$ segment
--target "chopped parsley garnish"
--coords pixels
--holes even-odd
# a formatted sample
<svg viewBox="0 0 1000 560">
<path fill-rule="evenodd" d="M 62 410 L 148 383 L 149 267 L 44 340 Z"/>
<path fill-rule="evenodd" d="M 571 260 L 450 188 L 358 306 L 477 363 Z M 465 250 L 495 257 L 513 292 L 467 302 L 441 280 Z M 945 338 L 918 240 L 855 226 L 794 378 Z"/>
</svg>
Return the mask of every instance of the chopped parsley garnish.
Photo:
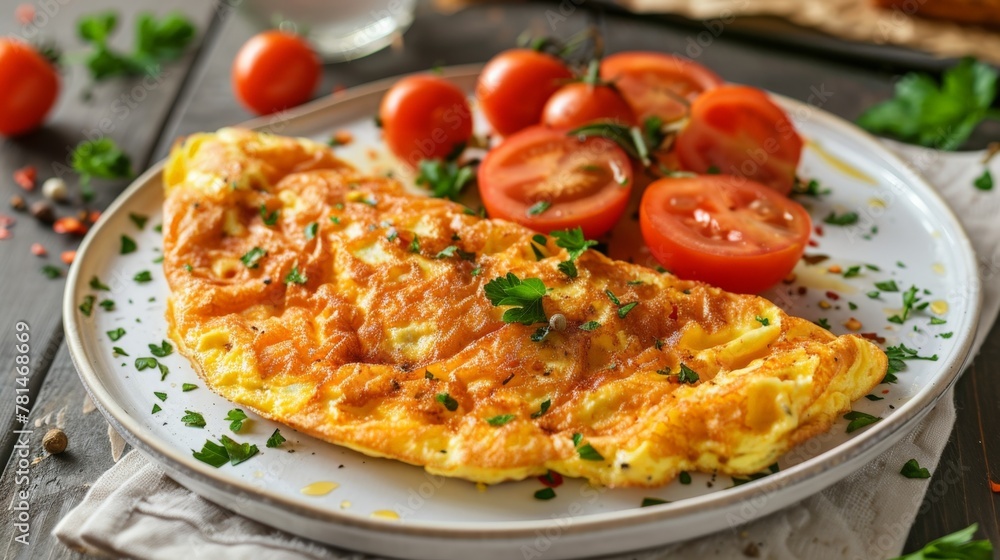
<svg viewBox="0 0 1000 560">
<path fill-rule="evenodd" d="M 239 464 L 247 460 L 258 453 L 259 450 L 256 445 L 252 445 L 248 443 L 238 443 L 225 435 L 221 435 L 220 441 L 228 455 L 230 464 L 234 466 Z"/>
<path fill-rule="evenodd" d="M 198 385 L 190 383 L 183 383 L 182 386 L 182 392 L 188 392 L 198 388 Z"/>
<path fill-rule="evenodd" d="M 460 165 L 454 160 L 444 161 L 437 159 L 424 159 L 419 162 L 417 175 L 415 181 L 418 186 L 423 186 L 431 190 L 431 196 L 438 198 L 446 198 L 457 201 L 463 190 L 468 183 L 475 178 L 475 171 L 472 165 Z"/>
<path fill-rule="evenodd" d="M 860 275 L 861 271 L 861 265 L 856 265 L 850 267 L 843 272 L 843 278 L 852 278 Z"/>
<path fill-rule="evenodd" d="M 688 485 L 692 483 L 691 475 L 686 471 L 681 471 L 679 475 L 679 482 L 684 485 Z"/>
<path fill-rule="evenodd" d="M 311 240 L 315 238 L 318 231 L 318 222 L 312 222 L 305 227 L 304 233 L 306 240 Z"/>
<path fill-rule="evenodd" d="M 640 302 L 631 302 L 621 306 L 617 311 L 619 318 L 625 318 L 629 312 L 637 306 Z"/>
<path fill-rule="evenodd" d="M 197 459 L 216 468 L 223 466 L 229 461 L 229 454 L 223 446 L 208 440 L 207 439 L 201 451 L 192 450 L 193 456 Z"/>
<path fill-rule="evenodd" d="M 165 402 L 167 399 L 167 394 L 164 392 L 156 392 L 152 393 L 162 402 Z"/>
<path fill-rule="evenodd" d="M 856 304 L 852 302 L 848 302 L 848 306 L 850 310 L 857 310 L 858 308 L 857 304 Z"/>
<path fill-rule="evenodd" d="M 125 235 L 121 235 L 120 255 L 121 254 L 123 255 L 132 253 L 136 251 L 137 245 L 135 241 L 131 238 Z"/>
<path fill-rule="evenodd" d="M 92 295 L 86 295 L 78 308 L 82 314 L 89 317 L 92 313 L 94 302 L 95 304 L 96 298 Z"/>
<path fill-rule="evenodd" d="M 756 317 L 755 315 L 755 320 L 759 322 L 763 326 L 769 326 L 770 322 L 769 318 L 760 316 L 761 315 L 757 315 Z"/>
<path fill-rule="evenodd" d="M 531 418 L 537 418 L 545 414 L 549 409 L 551 405 L 551 400 L 547 399 L 541 403 L 538 411 L 532 413 Z"/>
<path fill-rule="evenodd" d="M 158 404 L 154 403 L 151 412 L 151 414 L 155 414 L 161 411 L 162 409 Z"/>
<path fill-rule="evenodd" d="M 873 416 L 869 414 L 857 411 L 851 411 L 844 415 L 844 418 L 850 421 L 845 432 L 851 433 L 857 430 L 880 421 L 880 417 Z"/>
<path fill-rule="evenodd" d="M 144 270 L 137 273 L 133 276 L 133 280 L 138 283 L 146 283 L 152 281 L 152 277 L 150 271 Z"/>
<path fill-rule="evenodd" d="M 917 350 L 908 347 L 901 343 L 897 346 L 893 346 L 887 347 L 885 351 L 888 361 L 887 376 L 906 369 L 906 365 L 904 360 L 918 360 L 937 361 L 938 357 L 936 354 L 931 356 L 919 356 Z"/>
<path fill-rule="evenodd" d="M 612 303 L 616 305 L 620 307 L 621 303 L 619 299 L 610 289 L 605 289 L 605 293 Z"/>
<path fill-rule="evenodd" d="M 259 247 L 255 246 L 241 257 L 241 262 L 248 268 L 253 269 L 258 267 L 261 259 L 267 255 L 267 251 Z"/>
<path fill-rule="evenodd" d="M 279 216 L 279 209 L 275 209 L 269 213 L 265 204 L 260 205 L 260 215 L 265 225 L 272 226 L 276 224 Z"/>
<path fill-rule="evenodd" d="M 169 372 L 169 370 L 167 366 L 161 363 L 158 363 L 157 366 L 161 374 L 161 381 L 165 379 Z"/>
<path fill-rule="evenodd" d="M 984 191 L 988 191 L 992 190 L 994 185 L 993 178 L 989 169 L 985 169 L 982 175 L 979 176 L 974 180 L 973 185 L 978 189 Z"/>
<path fill-rule="evenodd" d="M 129 213 L 128 215 L 131 221 L 135 224 L 138 229 L 143 230 L 148 220 L 147 216 L 134 213 Z"/>
<path fill-rule="evenodd" d="M 160 345 L 152 344 L 148 345 L 151 353 L 157 357 L 163 357 L 167 356 L 171 354 L 173 349 L 172 345 L 167 341 L 163 340 Z"/>
<path fill-rule="evenodd" d="M 434 374 L 428 370 L 426 370 L 425 373 L 425 379 L 432 380 L 436 379 L 435 378 Z"/>
<path fill-rule="evenodd" d="M 601 326 L 599 322 L 595 321 L 589 321 L 582 324 L 579 328 L 585 331 L 591 331 L 595 330 Z"/>
<path fill-rule="evenodd" d="M 544 340 L 547 336 L 551 329 L 547 326 L 543 326 L 545 327 L 540 327 L 530 336 L 530 340 L 534 342 L 540 342 Z"/>
<path fill-rule="evenodd" d="M 440 259 L 449 258 L 457 255 L 462 259 L 471 261 L 475 259 L 475 255 L 476 254 L 464 251 L 455 245 L 452 245 L 447 247 L 438 253 L 434 258 Z"/>
<path fill-rule="evenodd" d="M 821 327 L 828 330 L 831 330 L 831 326 L 827 318 L 820 318 L 814 323 Z"/>
<path fill-rule="evenodd" d="M 230 422 L 230 429 L 234 432 L 239 432 L 242 428 L 244 421 L 248 420 L 247 415 L 240 409 L 231 409 L 227 414 L 225 420 Z"/>
<path fill-rule="evenodd" d="M 420 248 L 419 235 L 415 234 L 409 246 L 409 251 L 412 253 L 420 253 Z"/>
<path fill-rule="evenodd" d="M 537 234 L 531 237 L 532 242 L 530 246 L 534 254 L 537 261 L 542 260 L 546 255 L 541 251 L 539 247 L 547 247 L 547 237 L 541 234 Z"/>
<path fill-rule="evenodd" d="M 918 461 L 915 459 L 909 459 L 903 466 L 900 472 L 904 477 L 914 479 L 923 479 L 930 478 L 931 474 L 928 469 L 924 467 L 920 467 Z"/>
<path fill-rule="evenodd" d="M 945 333 L 942 333 L 938 335 L 936 335 L 944 339 L 948 339 L 952 337 L 953 336 L 953 332 L 949 332 Z"/>
<path fill-rule="evenodd" d="M 286 276 L 283 281 L 287 284 L 305 284 L 307 280 L 306 276 L 300 272 L 297 265 L 295 265 Z"/>
<path fill-rule="evenodd" d="M 804 183 L 796 177 L 791 194 L 798 195 L 803 195 L 817 197 L 831 193 L 832 191 L 827 188 L 822 188 L 817 180 L 813 179 Z"/>
<path fill-rule="evenodd" d="M 128 358 L 129 354 L 121 348 L 116 346 L 113 346 L 112 348 L 114 356 L 124 356 Z"/>
<path fill-rule="evenodd" d="M 947 321 L 943 319 L 936 317 L 931 317 L 929 325 L 942 325 L 947 323 Z"/>
<path fill-rule="evenodd" d="M 578 433 L 574 433 L 572 436 L 572 440 L 574 445 L 574 447 L 578 447 L 582 441 L 583 437 L 582 434 Z"/>
<path fill-rule="evenodd" d="M 577 447 L 578 454 L 581 459 L 591 461 L 603 461 L 604 457 L 590 444 L 586 444 Z"/>
<path fill-rule="evenodd" d="M 435 398 L 438 402 L 444 405 L 445 408 L 449 411 L 453 411 L 457 410 L 458 406 L 458 402 L 452 397 L 447 393 L 438 393 Z"/>
<path fill-rule="evenodd" d="M 105 332 L 112 341 L 116 341 L 123 337 L 126 333 L 124 328 L 119 327 L 113 330 Z"/>
<path fill-rule="evenodd" d="M 571 278 L 578 278 L 578 270 L 575 264 L 572 260 L 566 260 L 568 261 L 563 261 L 557 264 L 557 269 L 568 277 Z"/>
<path fill-rule="evenodd" d="M 847 226 L 852 225 L 858 222 L 859 217 L 856 212 L 849 212 L 838 215 L 834 212 L 832 212 L 824 218 L 823 222 L 830 225 L 843 226 Z"/>
<path fill-rule="evenodd" d="M 865 398 L 870 401 L 877 401 L 884 400 L 884 398 L 876 395 L 868 394 L 869 395 L 865 395 Z"/>
<path fill-rule="evenodd" d="M 106 311 L 112 311 L 115 307 L 115 302 L 110 299 L 105 299 L 98 304 Z"/>
<path fill-rule="evenodd" d="M 895 315 L 887 319 L 891 322 L 899 324 L 903 324 L 906 320 L 920 298 L 916 295 L 919 289 L 915 286 L 911 286 L 902 296 L 903 304 L 901 314 Z M 922 304 L 922 307 L 916 307 L 921 310 L 927 306 Z"/>
<path fill-rule="evenodd" d="M 932 541 L 920 550 L 891 560 L 927 560 L 934 559 L 989 560 L 993 559 L 993 546 L 989 540 L 971 541 L 973 536 L 978 528 L 978 524 L 973 524 L 964 529 Z"/>
<path fill-rule="evenodd" d="M 526 212 L 528 216 L 535 216 L 539 215 L 543 213 L 551 207 L 551 202 L 542 200 L 537 202 L 528 208 Z"/>
<path fill-rule="evenodd" d="M 275 429 L 271 436 L 267 439 L 266 444 L 266 448 L 275 448 L 283 444 L 286 440 L 280 433 L 279 429 Z"/>
<path fill-rule="evenodd" d="M 499 415 L 486 419 L 487 423 L 493 426 L 502 426 L 515 419 L 515 415 L 511 414 L 502 414 L 504 415 Z"/>
<path fill-rule="evenodd" d="M 193 271 L 193 267 L 192 266 L 190 263 L 187 263 L 183 265 L 184 269 L 188 272 L 192 272 Z"/>
<path fill-rule="evenodd" d="M 553 488 L 548 487 L 538 490 L 534 494 L 534 498 L 536 499 L 545 501 L 550 500 L 556 497 L 556 494 Z"/>
<path fill-rule="evenodd" d="M 329 219 L 333 224 L 338 225 L 341 223 L 341 218 L 338 216 L 331 216 Z M 395 232 L 392 233 L 395 234 Z"/>
<path fill-rule="evenodd" d="M 151 357 L 140 357 L 135 360 L 134 364 L 138 372 L 146 369 L 150 369 L 158 367 L 158 362 L 155 358 Z"/>
<path fill-rule="evenodd" d="M 641 503 L 640 507 L 642 508 L 654 506 L 669 503 L 667 500 L 660 499 L 656 498 L 644 497 Z"/>
<path fill-rule="evenodd" d="M 95 290 L 110 291 L 110 287 L 102 283 L 99 278 L 95 274 L 90 280 L 89 284 L 91 288 Z"/>
<path fill-rule="evenodd" d="M 504 312 L 502 318 L 505 323 L 519 323 L 527 325 L 548 321 L 542 303 L 542 299 L 548 291 L 543 282 L 537 278 L 527 278 L 522 280 L 510 272 L 505 276 L 494 278 L 483 287 L 487 297 L 494 306 L 513 306 Z"/>
<path fill-rule="evenodd" d="M 880 295 L 880 291 L 870 291 L 865 294 L 871 299 L 878 299 Z"/>
<path fill-rule="evenodd" d="M 575 260 L 589 248 L 598 245 L 596 241 L 584 239 L 582 228 L 578 227 L 570 230 L 559 230 L 551 232 L 551 236 L 556 239 L 556 245 L 567 250 L 571 261 Z"/>
<path fill-rule="evenodd" d="M 202 414 L 198 412 L 187 410 L 185 410 L 185 413 L 181 420 L 184 425 L 190 427 L 197 427 L 202 428 L 206 426 L 206 422 Z"/>
<path fill-rule="evenodd" d="M 680 365 L 680 370 L 678 374 L 678 380 L 682 383 L 686 383 L 693 384 L 699 381 L 699 375 L 693 370 L 687 366 L 682 362 Z"/>
</svg>

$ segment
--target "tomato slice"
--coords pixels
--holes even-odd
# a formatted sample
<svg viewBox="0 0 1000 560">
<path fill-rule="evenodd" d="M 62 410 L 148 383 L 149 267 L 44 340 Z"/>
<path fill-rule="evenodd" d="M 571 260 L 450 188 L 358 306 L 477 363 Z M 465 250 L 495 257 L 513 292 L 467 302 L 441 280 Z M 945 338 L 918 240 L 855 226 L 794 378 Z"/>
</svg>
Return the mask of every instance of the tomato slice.
<svg viewBox="0 0 1000 560">
<path fill-rule="evenodd" d="M 544 126 L 535 126 L 523 130 L 509 137 L 485 156 L 478 170 L 478 179 L 481 198 L 491 217 L 506 219 L 545 233 L 580 226 L 587 238 L 596 238 L 610 230 L 626 208 L 633 180 L 631 164 L 627 155 L 613 142 L 597 137 L 583 140 Z"/>
<path fill-rule="evenodd" d="M 804 252 L 811 232 L 811 218 L 801 205 L 765 186 L 744 178 L 725 175 L 702 175 L 694 178 L 665 178 L 652 183 L 645 192 L 640 207 L 640 228 L 650 251 L 661 264 L 680 278 L 704 281 L 732 292 L 757 293 L 779 282 L 791 271 Z"/>
<path fill-rule="evenodd" d="M 745 177 L 767 185 L 784 194 L 791 192 L 804 143 L 785 112 L 762 91 L 752 87 L 727 85 L 706 91 L 692 103 L 689 123 L 678 135 L 675 143 L 678 160 L 683 168 L 698 173 L 705 173 L 714 168 L 723 173 Z"/>
<path fill-rule="evenodd" d="M 724 81 L 706 67 L 684 58 L 653 52 L 624 52 L 605 57 L 601 64 L 601 79 L 612 81 L 631 107 L 641 122 L 651 116 L 658 116 L 665 122 L 676 121 L 687 114 L 687 106 L 682 100 L 692 101 L 703 91 L 722 85 Z"/>
</svg>

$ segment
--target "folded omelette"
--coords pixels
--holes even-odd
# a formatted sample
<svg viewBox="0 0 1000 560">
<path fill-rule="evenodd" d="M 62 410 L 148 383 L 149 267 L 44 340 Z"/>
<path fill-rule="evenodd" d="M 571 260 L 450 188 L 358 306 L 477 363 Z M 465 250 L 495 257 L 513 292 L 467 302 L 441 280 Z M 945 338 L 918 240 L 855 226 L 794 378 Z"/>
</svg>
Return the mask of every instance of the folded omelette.
<svg viewBox="0 0 1000 560">
<path fill-rule="evenodd" d="M 857 400 L 882 380 L 888 363 L 882 350 L 859 336 L 836 336 L 804 319 L 790 317 L 766 299 L 727 292 L 587 251 L 576 260 L 576 279 L 557 269 L 570 255 L 550 237 L 533 244 L 534 231 L 506 221 L 486 219 L 453 202 L 411 194 L 391 178 L 363 176 L 320 143 L 236 129 L 193 135 L 174 147 L 165 170 L 164 266 L 171 290 L 167 314 L 173 340 L 212 390 L 242 407 L 316 437 L 366 454 L 420 465 L 432 473 L 492 484 L 554 471 L 605 486 L 657 486 L 669 482 L 683 470 L 745 475 L 761 471 L 792 447 L 826 430 Z M 541 280 L 548 289 L 540 304 L 555 328 L 504 322 L 505 305 L 494 305 L 483 286 L 507 275 Z"/>
</svg>

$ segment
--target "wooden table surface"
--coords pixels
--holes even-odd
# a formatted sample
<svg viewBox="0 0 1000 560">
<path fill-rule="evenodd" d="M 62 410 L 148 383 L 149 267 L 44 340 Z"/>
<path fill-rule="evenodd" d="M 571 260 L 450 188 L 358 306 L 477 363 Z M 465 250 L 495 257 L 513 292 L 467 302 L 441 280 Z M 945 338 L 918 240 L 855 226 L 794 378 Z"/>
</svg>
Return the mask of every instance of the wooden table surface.
<svg viewBox="0 0 1000 560">
<path fill-rule="evenodd" d="M 74 31 L 78 15 L 112 7 L 119 11 L 121 28 L 114 42 L 130 47 L 134 16 L 143 9 L 160 14 L 178 8 L 198 24 L 199 41 L 182 60 L 168 65 L 156 81 L 115 79 L 95 86 L 89 99 L 82 95 L 89 81 L 78 66 L 64 72 L 59 103 L 43 128 L 19 139 L 0 141 L 0 191 L 5 205 L 0 213 L 17 218 L 12 238 L 0 241 L 0 364 L 14 364 L 15 324 L 24 320 L 31 328 L 30 414 L 24 427 L 16 416 L 14 373 L 7 365 L 0 380 L 0 457 L 8 458 L 0 483 L 0 494 L 6 503 L 14 490 L 18 467 L 14 429 L 30 428 L 30 469 L 31 545 L 26 547 L 14 542 L 12 522 L 0 520 L 0 551 L 4 558 L 76 558 L 49 534 L 57 521 L 82 498 L 92 482 L 112 464 L 112 438 L 106 421 L 90 405 L 64 345 L 60 309 L 65 279 L 48 279 L 39 272 L 45 263 L 63 267 L 58 254 L 77 245 L 78 240 L 58 235 L 26 214 L 13 212 L 5 204 L 13 194 L 24 194 L 10 179 L 14 170 L 28 164 L 36 165 L 41 179 L 57 175 L 71 148 L 83 139 L 106 133 L 129 153 L 138 172 L 165 156 L 171 143 L 180 135 L 240 122 L 250 117 L 234 100 L 229 83 L 229 66 L 240 45 L 257 30 L 231 0 L 217 5 L 201 0 L 57 0 L 38 2 L 40 36 L 58 40 L 68 52 L 83 48 Z M 853 120 L 864 108 L 890 95 L 899 67 L 857 57 L 790 46 L 773 37 L 756 37 L 723 29 L 697 51 L 690 46 L 707 30 L 702 25 L 612 12 L 603 19 L 608 51 L 643 49 L 695 55 L 727 80 L 755 85 L 804 101 L 818 88 L 831 93 L 821 108 Z M 988 480 L 1000 480 L 1000 329 L 994 327 L 982 351 L 956 385 L 957 424 L 909 536 L 906 551 L 917 549 L 929 540 L 978 522 L 984 535 L 1000 546 L 1000 495 L 991 493 Z M 565 37 L 590 22 L 589 8 L 576 1 L 478 5 L 453 14 L 443 14 L 427 3 L 420 4 L 414 26 L 405 34 L 403 49 L 389 49 L 358 61 L 325 66 L 320 96 L 337 86 L 351 86 L 436 65 L 481 62 L 511 45 L 524 28 Z M 47 458 L 41 448 L 42 435 L 51 426 L 62 426 L 69 438 L 68 452 Z M 19 0 L 0 0 L 0 34 L 24 34 L 10 16 Z M 91 208 L 104 208 L 128 183 L 97 183 L 98 195 Z M 1000 138 L 1000 125 L 980 128 L 969 147 L 981 147 L 990 139 Z M 50 253 L 46 259 L 31 255 L 29 246 L 41 242 Z M 80 205 L 57 206 L 59 215 L 74 215 Z M 38 189 L 25 195 L 31 201 L 41 199 Z M 75 177 L 63 174 L 73 189 Z"/>
</svg>

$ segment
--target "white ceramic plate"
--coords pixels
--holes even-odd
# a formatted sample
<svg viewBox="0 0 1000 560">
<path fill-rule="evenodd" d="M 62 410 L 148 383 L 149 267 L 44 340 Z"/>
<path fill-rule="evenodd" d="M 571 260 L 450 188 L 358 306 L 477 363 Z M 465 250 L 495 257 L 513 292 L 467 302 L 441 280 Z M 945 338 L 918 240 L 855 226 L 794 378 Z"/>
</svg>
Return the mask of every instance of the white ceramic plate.
<svg viewBox="0 0 1000 560">
<path fill-rule="evenodd" d="M 780 472 L 737 487 L 729 477 L 694 475 L 690 485 L 675 483 L 659 489 L 596 489 L 569 479 L 548 502 L 532 498 L 541 483 L 531 480 L 480 489 L 468 482 L 429 476 L 421 469 L 392 461 L 370 458 L 281 428 L 288 442 L 279 449 L 266 449 L 265 440 L 280 425 L 254 417 L 239 434 L 232 434 L 224 417 L 233 406 L 204 387 L 186 360 L 175 352 L 160 361 L 170 369 L 164 381 L 156 370 L 136 371 L 135 358 L 150 355 L 148 345 L 166 339 L 164 312 L 167 289 L 159 264 L 161 237 L 153 228 L 160 222 L 163 199 L 159 164 L 138 178 L 107 211 L 80 248 L 67 285 L 64 308 L 68 344 L 83 381 L 97 405 L 115 429 L 183 485 L 233 511 L 294 533 L 342 547 L 391 556 L 433 559 L 474 556 L 481 559 L 593 556 L 684 540 L 758 518 L 808 496 L 849 475 L 905 435 L 957 378 L 966 360 L 977 320 L 980 292 L 972 249 L 956 218 L 934 191 L 878 142 L 852 126 L 817 109 L 780 98 L 809 144 L 799 174 L 815 178 L 833 192 L 820 198 L 803 198 L 818 225 L 829 212 L 858 212 L 858 224 L 847 227 L 825 226 L 808 253 L 830 255 L 825 263 L 797 268 L 799 280 L 765 294 L 791 313 L 817 321 L 825 317 L 835 333 L 848 332 L 842 324 L 852 316 L 887 339 L 886 345 L 905 344 L 938 361 L 909 361 L 897 384 L 879 386 L 874 392 L 882 401 L 859 400 L 854 407 L 884 420 L 848 435 L 844 421 L 780 459 Z M 282 134 L 327 138 L 333 130 L 349 129 L 356 139 L 341 154 L 366 166 L 382 167 L 386 163 L 368 152 L 379 144 L 372 118 L 382 94 L 395 80 L 387 80 L 321 100 L 291 112 L 249 123 Z M 216 469 L 194 459 L 190 451 L 223 434 L 258 445 L 262 453 L 239 465 Z M 882 293 L 879 300 L 867 297 L 875 282 L 892 279 L 904 290 L 917 284 L 922 301 L 933 303 L 900 326 L 886 320 L 901 307 L 901 293 Z M 445 75 L 470 91 L 479 68 L 463 67 L 447 70 Z M 116 301 L 110 312 L 96 304 L 90 317 L 77 308 L 87 294 Z M 303 487 L 318 481 L 336 482 L 340 486 L 322 497 L 302 494 Z M 201 412 L 209 425 L 204 429 L 185 427 L 180 420 L 186 409 Z M 858 276 L 847 278 L 826 271 L 830 265 L 861 266 Z M 120 256 L 120 236 L 134 237 L 139 250 Z M 663 498 L 671 503 L 640 509 L 644 497 Z M 129 213 L 149 216 L 148 224 L 139 230 Z M 111 291 L 95 291 L 88 283 L 96 275 Z M 106 332 L 122 326 L 127 333 L 115 343 Z M 139 284 L 132 277 L 148 269 L 153 281 Z M 371 516 L 378 511 L 393 511 L 400 519 Z M 181 392 L 183 382 L 200 385 L 195 391 Z M 123 348 L 129 357 L 114 357 L 112 346 Z M 168 394 L 165 403 L 154 396 L 154 390 Z M 932 315 L 947 323 L 930 325 Z"/>
</svg>

